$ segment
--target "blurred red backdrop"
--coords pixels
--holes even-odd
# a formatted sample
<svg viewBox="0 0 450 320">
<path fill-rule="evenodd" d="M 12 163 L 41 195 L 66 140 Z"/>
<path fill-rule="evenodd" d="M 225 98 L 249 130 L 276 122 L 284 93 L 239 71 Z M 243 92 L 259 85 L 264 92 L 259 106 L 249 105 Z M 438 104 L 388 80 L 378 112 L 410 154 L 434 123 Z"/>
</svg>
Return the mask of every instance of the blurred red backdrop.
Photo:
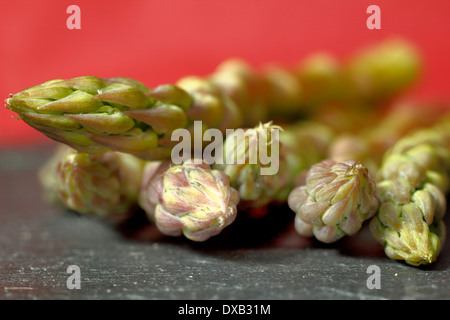
<svg viewBox="0 0 450 320">
<path fill-rule="evenodd" d="M 100 0 L 1 0 L 0 5 L 0 95 L 4 100 L 10 94 L 54 78 L 69 78 L 84 75 L 95 75 L 101 77 L 123 76 L 132 77 L 151 87 L 159 84 L 173 82 L 185 75 L 207 75 L 223 60 L 232 57 L 244 58 L 256 67 L 271 62 L 295 64 L 312 52 L 326 50 L 340 57 L 345 57 L 359 48 L 392 35 L 400 35 L 413 43 L 421 50 L 425 63 L 425 73 L 410 95 L 417 97 L 450 99 L 450 41 L 450 1 L 339 0 L 225 0 L 136 0 L 122 1 Z M 45 142 L 49 139 L 14 118 L 16 114 L 2 107 L 0 114 L 0 147 L 11 147 Z M 381 8 L 381 30 L 370 30 L 366 27 L 367 7 L 374 4 Z M 66 10 L 69 5 L 78 5 L 81 10 L 81 30 L 69 30 L 65 23 L 70 15 Z"/>
</svg>

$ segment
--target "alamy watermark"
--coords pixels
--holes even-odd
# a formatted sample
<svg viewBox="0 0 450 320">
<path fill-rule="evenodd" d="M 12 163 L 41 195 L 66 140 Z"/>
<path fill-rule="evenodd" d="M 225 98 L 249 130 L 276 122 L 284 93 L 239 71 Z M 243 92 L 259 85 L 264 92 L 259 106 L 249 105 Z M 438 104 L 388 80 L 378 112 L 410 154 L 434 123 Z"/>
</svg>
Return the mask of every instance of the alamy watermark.
<svg viewBox="0 0 450 320">
<path fill-rule="evenodd" d="M 367 278 L 366 285 L 368 289 L 381 289 L 381 271 L 379 266 L 375 265 L 370 265 L 365 272 L 371 275 Z"/>
<path fill-rule="evenodd" d="M 226 129 L 225 138 L 223 134 L 219 129 L 211 128 L 204 131 L 202 121 L 194 121 L 193 132 L 187 129 L 177 129 L 171 133 L 171 141 L 180 141 L 172 148 L 171 159 L 174 164 L 180 164 L 185 161 L 193 158 L 194 163 L 200 163 L 203 161 L 209 164 L 257 164 L 261 166 L 260 175 L 274 175 L 278 173 L 280 160 L 279 131 L 278 127 L 260 127 L 256 129 Z M 208 145 L 204 146 L 204 141 L 211 141 Z"/>
<path fill-rule="evenodd" d="M 71 14 L 67 19 L 66 21 L 66 25 L 69 30 L 80 29 L 81 29 L 81 10 L 79 6 L 75 5 L 71 5 L 67 7 L 66 12 L 66 13 Z"/>
<path fill-rule="evenodd" d="M 66 279 L 66 284 L 67 288 L 71 290 L 76 289 L 81 289 L 81 268 L 77 265 L 71 265 L 66 268 L 66 273 L 71 275 Z M 371 265 L 367 267 L 366 272 L 369 275 L 366 281 L 366 287 L 371 290 L 376 289 L 381 289 L 381 270 L 379 266 L 375 265 Z"/>
<path fill-rule="evenodd" d="M 366 22 L 366 24 L 367 28 L 371 30 L 376 29 L 381 29 L 381 10 L 379 6 L 375 5 L 371 5 L 367 8 L 366 12 L 367 14 L 371 14 L 368 18 Z"/>
<path fill-rule="evenodd" d="M 66 25 L 69 30 L 81 29 L 81 8 L 77 5 L 69 5 L 66 10 L 66 13 L 70 14 L 66 21 Z M 367 18 L 366 23 L 367 28 L 371 30 L 377 29 L 381 29 L 381 8 L 377 5 L 371 5 L 366 8 L 366 13 L 371 15 Z"/>
<path fill-rule="evenodd" d="M 71 265 L 67 267 L 66 272 L 66 273 L 71 274 L 67 279 L 66 284 L 67 288 L 72 290 L 73 289 L 81 289 L 81 271 L 79 266 L 75 265 Z"/>
</svg>

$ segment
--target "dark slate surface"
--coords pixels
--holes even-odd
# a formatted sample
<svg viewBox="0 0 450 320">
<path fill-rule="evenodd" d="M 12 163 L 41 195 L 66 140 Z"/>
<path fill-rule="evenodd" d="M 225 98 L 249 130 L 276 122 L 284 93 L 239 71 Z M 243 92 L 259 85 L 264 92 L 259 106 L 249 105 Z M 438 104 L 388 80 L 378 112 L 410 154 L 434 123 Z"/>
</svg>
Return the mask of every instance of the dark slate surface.
<svg viewBox="0 0 450 320">
<path fill-rule="evenodd" d="M 43 201 L 36 175 L 37 168 L 46 160 L 51 150 L 52 144 L 36 148 L 0 151 L 0 300 L 15 300 L 118 299 L 122 300 L 153 299 L 161 300 L 260 299 L 264 300 L 333 299 L 359 300 L 364 299 L 450 299 L 450 245 L 448 240 L 437 262 L 430 266 L 417 268 L 386 258 L 381 247 L 372 238 L 367 228 L 355 237 L 344 239 L 332 245 L 326 245 L 297 236 L 293 228 L 293 213 L 285 207 L 273 208 L 266 218 L 257 220 L 241 216 L 219 235 L 203 243 L 194 243 L 182 238 L 165 237 L 141 214 L 126 222 L 118 224 L 54 208 Z M 71 264 L 80 267 L 80 289 L 68 289 L 67 281 L 71 274 L 66 271 Z M 366 273 L 371 265 L 379 267 L 381 289 L 368 289 L 367 282 L 372 273 Z M 448 213 L 446 219 L 448 226 L 450 219 Z"/>
</svg>

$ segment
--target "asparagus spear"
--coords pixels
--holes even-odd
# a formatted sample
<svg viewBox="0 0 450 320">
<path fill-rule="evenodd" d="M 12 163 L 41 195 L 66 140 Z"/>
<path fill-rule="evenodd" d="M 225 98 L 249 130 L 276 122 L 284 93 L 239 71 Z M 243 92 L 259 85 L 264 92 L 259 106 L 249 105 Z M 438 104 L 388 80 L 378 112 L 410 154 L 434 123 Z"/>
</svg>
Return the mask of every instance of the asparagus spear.
<svg viewBox="0 0 450 320">
<path fill-rule="evenodd" d="M 188 238 L 195 241 L 204 241 L 217 234 L 234 221 L 238 210 L 245 211 L 254 217 L 254 210 L 263 208 L 270 203 L 286 201 L 289 192 L 302 177 L 301 173 L 311 164 L 323 157 L 334 134 L 328 128 L 312 123 L 300 123 L 278 133 L 281 127 L 266 123 L 245 130 L 242 139 L 235 139 L 236 135 L 228 135 L 224 145 L 224 151 L 220 152 L 224 159 L 223 163 L 215 163 L 210 166 L 204 161 L 194 158 L 176 166 L 169 161 L 162 161 L 149 162 L 146 166 L 138 202 L 161 232 L 168 235 L 179 236 L 183 234 Z M 273 163 L 266 162 L 263 155 L 258 152 L 264 147 L 264 153 L 268 152 Z M 279 166 L 276 172 L 263 172 L 275 163 Z M 236 157 L 226 157 L 233 152 Z"/>
<path fill-rule="evenodd" d="M 233 135 L 228 136 L 224 142 L 223 155 L 224 159 L 223 163 L 215 163 L 214 168 L 222 171 L 229 176 L 231 185 L 239 191 L 240 199 L 239 207 L 243 209 L 260 208 L 270 203 L 286 201 L 290 191 L 303 180 L 305 171 L 314 163 L 323 159 L 334 136 L 334 132 L 327 127 L 317 123 L 305 121 L 286 126 L 282 128 L 269 122 L 252 128 L 245 129 L 238 139 Z M 230 162 L 230 158 L 236 160 Z"/>
<path fill-rule="evenodd" d="M 347 235 L 353 235 L 360 230 L 364 222 L 375 215 L 379 206 L 379 200 L 375 192 L 375 182 L 369 175 L 366 167 L 360 162 L 349 160 L 341 162 L 327 159 L 313 165 L 308 172 L 305 185 L 297 187 L 289 193 L 288 203 L 291 209 L 296 212 L 295 223 L 296 231 L 303 236 L 314 236 L 319 240 L 326 243 L 334 242 Z"/>
<path fill-rule="evenodd" d="M 445 234 L 445 227 L 441 220 L 445 210 L 445 193 L 449 190 L 450 157 L 449 120 L 438 122 L 430 129 L 417 129 L 422 125 L 437 119 L 417 119 L 416 116 L 425 114 L 423 110 L 408 110 L 412 117 L 398 119 L 406 110 L 396 110 L 383 119 L 382 124 L 373 130 L 372 134 L 386 130 L 381 137 L 371 136 L 374 140 L 370 141 L 350 136 L 347 141 L 347 148 L 343 148 L 341 136 L 337 138 L 331 147 L 336 147 L 336 141 L 339 141 L 340 153 L 334 148 L 335 160 L 326 160 L 312 166 L 308 173 L 305 185 L 298 187 L 291 192 L 288 201 L 290 208 L 296 212 L 296 229 L 300 235 L 313 236 L 324 242 L 333 242 L 348 234 L 355 234 L 361 227 L 363 222 L 371 218 L 371 229 L 376 238 L 385 245 L 386 254 L 393 259 L 402 259 L 413 265 L 427 264 L 435 261 L 441 247 Z M 377 159 L 372 163 L 372 174 L 376 174 L 377 184 L 368 173 L 368 169 L 360 161 L 346 160 L 354 158 L 374 161 L 376 151 L 383 152 L 392 147 L 386 153 L 380 166 Z M 364 143 L 371 143 L 375 150 L 369 150 Z M 385 127 L 395 121 L 399 122 L 394 127 Z M 415 127 L 417 131 L 404 135 L 410 129 Z M 395 144 L 395 139 L 402 136 Z M 339 156 L 341 162 L 335 161 Z M 440 113 L 430 113 L 435 116 Z"/>
<path fill-rule="evenodd" d="M 388 41 L 352 57 L 347 65 L 340 66 L 329 59 L 315 58 L 307 59 L 300 69 L 272 65 L 256 71 L 243 61 L 231 60 L 226 61 L 207 77 L 184 77 L 174 84 L 162 85 L 152 89 L 135 80 L 121 77 L 104 79 L 93 76 L 86 76 L 64 80 L 52 80 L 12 95 L 6 100 L 8 108 L 19 114 L 20 118 L 34 128 L 53 139 L 66 144 L 80 152 L 99 153 L 112 150 L 129 153 L 149 160 L 168 158 L 173 142 L 169 140 L 171 132 L 178 128 L 189 128 L 194 120 L 202 120 L 205 126 L 222 129 L 253 126 L 279 116 L 287 121 L 311 114 L 311 107 L 316 104 L 332 105 L 336 114 L 343 113 L 344 119 L 351 115 L 362 115 L 349 106 L 383 101 L 409 86 L 417 78 L 420 62 L 414 49 L 406 43 L 399 41 Z M 323 115 L 331 114 L 331 109 L 316 109 L 317 120 L 324 123 Z"/>
<path fill-rule="evenodd" d="M 138 208 L 137 199 L 145 161 L 128 154 L 111 151 L 100 154 L 90 154 L 78 152 L 62 144 L 39 171 L 39 179 L 44 191 L 44 195 L 51 203 L 62 206 L 82 214 L 106 217 L 119 220 L 128 217 Z"/>
<path fill-rule="evenodd" d="M 402 103 L 393 105 L 383 113 L 378 115 L 371 126 L 363 127 L 354 132 L 345 132 L 338 134 L 330 146 L 328 154 L 328 158 L 341 162 L 346 160 L 353 159 L 361 162 L 368 168 L 370 175 L 375 176 L 381 164 L 383 154 L 395 144 L 400 139 L 414 130 L 430 126 L 437 122 L 445 112 L 446 108 L 433 104 L 423 103 L 402 102 Z"/>
<path fill-rule="evenodd" d="M 147 88 L 140 82 L 127 78 L 113 78 L 101 79 L 92 75 L 65 80 L 54 80 L 29 88 L 11 96 L 7 101 L 8 107 L 19 114 L 21 119 L 31 126 L 51 138 L 84 153 L 100 153 L 110 151 L 129 153 L 148 160 L 169 158 L 174 142 L 170 140 L 171 133 L 178 128 L 189 128 L 194 120 L 202 120 L 204 125 L 224 130 L 230 127 L 240 126 L 241 116 L 234 102 L 208 81 L 193 77 L 187 77 L 180 80 L 177 85 L 162 85 L 152 89 Z"/>
<path fill-rule="evenodd" d="M 238 192 L 230 186 L 229 179 L 225 174 L 218 170 L 214 170 L 205 162 L 199 159 L 186 160 L 181 165 L 172 165 L 170 161 L 159 161 L 149 162 L 146 166 L 139 196 L 139 203 L 146 212 L 148 216 L 162 233 L 171 236 L 178 236 L 182 235 L 191 240 L 200 242 L 218 234 L 226 227 L 234 221 L 237 213 L 236 205 L 239 201 Z"/>
<path fill-rule="evenodd" d="M 421 57 L 419 51 L 410 43 L 400 38 L 390 38 L 380 43 L 368 46 L 359 51 L 354 53 L 349 59 L 345 69 L 345 76 L 352 85 L 346 86 L 346 90 L 350 91 L 348 94 L 371 103 L 379 103 L 384 100 L 391 98 L 407 89 L 417 80 L 421 73 L 422 65 Z"/>
<path fill-rule="evenodd" d="M 416 266 L 433 263 L 437 259 L 445 239 L 446 227 L 442 220 L 446 212 L 446 200 L 445 195 L 449 189 L 450 159 L 450 120 L 446 117 L 445 120 L 429 128 L 419 130 L 406 136 L 396 143 L 391 150 L 387 152 L 383 160 L 377 179 L 377 190 L 382 203 L 378 213 L 371 221 L 370 226 L 372 233 L 377 240 L 384 245 L 386 255 L 392 259 L 404 260 L 408 264 Z"/>
<path fill-rule="evenodd" d="M 422 68 L 422 61 L 418 50 L 409 43 L 401 39 L 390 39 L 364 48 L 356 52 L 342 63 L 328 54 L 316 54 L 306 59 L 299 70 L 299 74 L 302 80 L 303 88 L 311 88 L 304 91 L 305 99 L 313 111 L 311 115 L 312 119 L 327 125 L 339 133 L 359 133 L 361 127 L 372 127 L 377 125 L 376 120 L 387 106 L 398 96 L 416 83 L 419 78 Z"/>
</svg>

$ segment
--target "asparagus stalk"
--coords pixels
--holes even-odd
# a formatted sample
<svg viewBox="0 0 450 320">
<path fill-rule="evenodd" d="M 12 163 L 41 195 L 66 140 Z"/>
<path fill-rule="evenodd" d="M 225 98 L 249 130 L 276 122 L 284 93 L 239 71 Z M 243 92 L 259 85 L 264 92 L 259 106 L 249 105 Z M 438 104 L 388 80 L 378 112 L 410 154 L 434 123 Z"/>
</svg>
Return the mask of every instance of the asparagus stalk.
<svg viewBox="0 0 450 320">
<path fill-rule="evenodd" d="M 137 199 L 145 162 L 131 155 L 112 151 L 99 154 L 90 154 L 78 152 L 62 144 L 39 171 L 39 177 L 46 199 L 53 203 L 83 214 L 120 220 L 128 217 L 138 208 Z"/>
<path fill-rule="evenodd" d="M 377 189 L 381 202 L 378 214 L 371 220 L 370 225 L 372 233 L 377 240 L 384 245 L 386 255 L 392 259 L 402 260 L 411 265 L 418 266 L 435 262 L 439 254 L 445 239 L 446 227 L 442 220 L 446 212 L 446 200 L 445 195 L 449 190 L 450 156 L 450 121 L 447 119 L 427 129 L 422 129 L 403 138 L 395 144 L 391 150 L 387 152 L 383 160 L 377 179 Z"/>
<path fill-rule="evenodd" d="M 184 77 L 175 85 L 162 85 L 150 90 L 138 81 L 127 78 L 110 78 L 102 79 L 91 75 L 67 80 L 53 80 L 22 91 L 7 99 L 7 104 L 10 109 L 19 114 L 21 119 L 50 138 L 63 143 L 78 151 L 91 154 L 112 151 L 126 152 L 148 160 L 169 158 L 173 143 L 170 139 L 171 132 L 179 128 L 190 128 L 193 120 L 201 120 L 205 126 L 222 129 L 239 126 L 241 122 L 241 115 L 233 101 L 222 94 L 220 90 L 206 80 L 194 77 Z"/>
<path fill-rule="evenodd" d="M 290 191 L 303 180 L 305 171 L 314 163 L 325 157 L 328 147 L 334 136 L 334 132 L 327 127 L 317 123 L 305 121 L 292 125 L 285 126 L 284 129 L 271 123 L 261 124 L 255 127 L 244 130 L 237 140 L 233 135 L 228 136 L 224 143 L 223 154 L 224 159 L 223 163 L 215 163 L 214 168 L 222 171 L 229 176 L 231 185 L 239 191 L 240 199 L 239 208 L 244 209 L 261 208 L 270 203 L 285 202 Z M 234 159 L 231 163 L 228 159 Z"/>
<path fill-rule="evenodd" d="M 159 161 L 149 162 L 146 166 L 138 202 L 161 232 L 167 235 L 178 236 L 183 234 L 188 238 L 195 241 L 204 241 L 217 234 L 234 221 L 238 211 L 245 211 L 255 217 L 254 210 L 263 208 L 270 203 L 286 201 L 289 192 L 302 177 L 301 173 L 311 164 L 322 158 L 326 153 L 327 147 L 334 134 L 326 127 L 309 123 L 299 123 L 280 132 L 280 127 L 269 123 L 263 124 L 241 131 L 245 134 L 238 140 L 235 135 L 228 135 L 224 145 L 224 151 L 220 152 L 224 159 L 223 163 L 215 163 L 210 166 L 203 160 L 193 158 L 179 165 L 175 165 L 169 161 Z M 276 163 L 276 172 L 263 171 Z M 264 161 L 268 153 L 272 162 Z M 264 155 L 260 152 L 260 148 L 264 148 Z M 232 153 L 234 157 L 227 157 Z"/>
<path fill-rule="evenodd" d="M 445 108 L 433 104 L 404 102 L 404 103 L 394 105 L 376 118 L 371 126 L 363 127 L 357 131 L 353 132 L 345 132 L 338 134 L 330 146 L 328 154 L 328 158 L 341 162 L 346 160 L 353 159 L 361 162 L 368 168 L 370 175 L 375 176 L 381 164 L 382 157 L 388 149 L 392 148 L 397 141 L 414 130 L 430 126 L 437 122 L 442 115 L 445 114 Z"/>
<path fill-rule="evenodd" d="M 235 100 L 241 108 L 244 118 L 243 127 L 255 127 L 260 121 L 264 123 L 275 119 L 294 120 L 311 117 L 336 129 L 347 130 L 362 119 L 370 119 L 367 115 L 368 111 L 373 112 L 379 108 L 380 104 L 387 101 L 412 85 L 417 79 L 421 69 L 421 59 L 416 49 L 410 44 L 400 39 L 390 39 L 356 52 L 347 59 L 342 61 L 329 53 L 316 52 L 307 57 L 294 67 L 277 64 L 268 64 L 259 69 L 254 68 L 244 61 L 237 59 L 224 60 L 209 78 Z M 336 124 L 336 117 L 341 117 Z"/>
<path fill-rule="evenodd" d="M 149 162 L 146 166 L 139 196 L 139 203 L 146 212 L 151 221 L 155 223 L 157 227 L 163 234 L 171 236 L 184 236 L 189 239 L 197 242 L 204 241 L 218 234 L 226 227 L 234 221 L 237 213 L 236 205 L 239 201 L 238 192 L 230 186 L 229 178 L 220 171 L 214 170 L 205 162 L 199 158 L 186 161 L 179 165 L 173 165 L 168 161 L 159 161 Z"/>
<path fill-rule="evenodd" d="M 341 162 L 327 159 L 313 165 L 308 171 L 305 184 L 297 187 L 289 193 L 288 203 L 291 209 L 296 213 L 295 222 L 295 229 L 300 235 L 309 237 L 314 236 L 319 240 L 326 243 L 334 242 L 347 235 L 353 235 L 360 230 L 364 222 L 375 215 L 379 206 L 379 200 L 375 192 L 375 181 L 369 176 L 367 168 L 362 163 L 352 160 Z"/>
<path fill-rule="evenodd" d="M 104 79 L 93 76 L 86 76 L 64 80 L 52 80 L 11 95 L 6 101 L 8 108 L 17 113 L 23 121 L 52 139 L 64 143 L 81 152 L 90 153 L 99 153 L 112 150 L 128 153 L 150 160 L 167 159 L 174 142 L 169 140 L 171 132 L 178 128 L 190 128 L 193 120 L 202 120 L 205 126 L 222 130 L 227 128 L 250 127 L 277 117 L 288 120 L 297 119 L 311 113 L 311 106 L 319 104 L 332 105 L 336 113 L 343 113 L 344 119 L 351 115 L 362 115 L 354 109 L 347 106 L 383 101 L 409 86 L 416 78 L 420 68 L 420 62 L 414 49 L 402 41 L 389 41 L 356 55 L 347 65 L 340 66 L 331 59 L 313 57 L 306 60 L 300 69 L 271 65 L 259 70 L 254 69 L 244 62 L 232 59 L 226 61 L 207 77 L 184 77 L 174 84 L 162 85 L 152 89 L 135 80 L 121 77 Z M 330 109 L 317 108 L 316 113 L 319 122 L 324 122 L 323 114 L 331 114 Z"/>
<path fill-rule="evenodd" d="M 347 235 L 355 234 L 367 219 L 371 219 L 371 228 L 377 239 L 385 245 L 388 256 L 398 259 L 402 256 L 410 264 L 420 264 L 434 262 L 446 230 L 441 221 L 445 208 L 445 199 L 444 194 L 448 188 L 448 178 L 450 159 L 449 122 L 444 121 L 432 130 L 424 129 L 413 134 L 406 134 L 414 127 L 417 131 L 422 125 L 433 123 L 442 112 L 432 112 L 421 109 L 395 109 L 385 117 L 376 128 L 370 129 L 366 139 L 352 135 L 338 136 L 332 144 L 329 154 L 333 156 L 333 160 L 328 159 L 312 166 L 307 176 L 305 185 L 297 187 L 290 193 L 288 201 L 290 207 L 296 213 L 295 224 L 297 232 L 304 236 L 314 236 L 322 242 L 333 242 Z M 430 228 L 422 226 L 418 214 L 423 214 Z M 377 152 L 386 153 L 381 166 L 376 156 Z M 371 171 L 362 162 L 348 159 L 362 160 L 369 164 Z M 377 176 L 377 186 L 371 176 Z M 402 244 L 403 238 L 407 244 Z M 424 115 L 432 116 L 423 118 Z M 434 230 L 434 234 L 428 230 Z"/>
<path fill-rule="evenodd" d="M 410 43 L 400 38 L 391 38 L 380 43 L 369 46 L 353 54 L 349 59 L 345 69 L 345 76 L 351 85 L 347 86 L 345 90 L 349 90 L 348 94 L 370 103 L 379 103 L 384 100 L 392 98 L 411 86 L 420 76 L 422 67 L 422 63 L 420 54 L 416 48 Z"/>
<path fill-rule="evenodd" d="M 315 54 L 305 60 L 298 71 L 304 88 L 310 88 L 304 91 L 305 101 L 314 112 L 311 116 L 313 120 L 320 122 L 329 126 L 339 133 L 358 133 L 361 127 L 372 127 L 376 125 L 376 120 L 383 111 L 384 107 L 389 105 L 395 98 L 413 85 L 418 79 L 422 69 L 422 62 L 419 52 L 409 43 L 401 39 L 389 39 L 382 42 L 366 47 L 350 56 L 347 61 L 341 62 L 327 54 Z"/>
</svg>

